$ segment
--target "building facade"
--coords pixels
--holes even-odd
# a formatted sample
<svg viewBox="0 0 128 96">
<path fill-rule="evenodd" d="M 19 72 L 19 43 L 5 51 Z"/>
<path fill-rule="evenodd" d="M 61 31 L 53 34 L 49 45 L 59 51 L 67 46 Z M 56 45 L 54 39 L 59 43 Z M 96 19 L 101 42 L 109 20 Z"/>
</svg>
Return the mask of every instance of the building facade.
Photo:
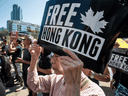
<svg viewBox="0 0 128 96">
<path fill-rule="evenodd" d="M 17 20 L 22 21 L 23 17 L 22 13 L 22 9 L 20 8 L 21 7 L 16 4 L 14 4 L 13 7 L 13 11 L 11 13 L 11 20 Z"/>
<path fill-rule="evenodd" d="M 7 23 L 7 29 L 9 32 L 16 31 L 27 31 L 28 29 L 35 30 L 39 30 L 40 32 L 40 26 L 35 24 L 25 22 L 17 20 L 8 20 Z"/>
</svg>

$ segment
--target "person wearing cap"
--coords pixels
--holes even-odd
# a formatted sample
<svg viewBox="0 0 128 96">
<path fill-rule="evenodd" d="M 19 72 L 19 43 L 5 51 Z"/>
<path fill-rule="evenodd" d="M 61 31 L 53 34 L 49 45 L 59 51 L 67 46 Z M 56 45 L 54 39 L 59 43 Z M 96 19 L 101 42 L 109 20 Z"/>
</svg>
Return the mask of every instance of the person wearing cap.
<svg viewBox="0 0 128 96">
<path fill-rule="evenodd" d="M 33 96 L 37 96 L 35 95 L 37 94 L 32 92 L 32 89 L 31 91 L 27 84 L 27 68 L 30 66 L 31 56 L 30 52 L 28 50 L 32 43 L 33 43 L 34 37 L 31 35 L 26 35 L 24 39 L 23 38 L 24 49 L 23 54 L 23 58 L 17 58 L 16 62 L 21 63 L 22 63 L 22 70 L 23 74 L 24 86 L 28 88 L 29 94 L 28 96 L 32 96 L 32 93 L 34 95 Z M 17 91 L 20 91 L 22 89 L 17 89 Z"/>
<path fill-rule="evenodd" d="M 28 73 L 27 82 L 29 87 L 35 92 L 39 92 L 48 93 L 49 91 L 50 95 L 48 96 L 105 96 L 105 95 L 102 89 L 96 84 L 89 79 L 88 78 L 83 72 L 82 74 L 83 63 L 76 55 L 76 54 L 71 51 L 70 51 L 67 49 L 63 49 L 63 51 L 67 53 L 70 56 L 60 56 L 56 54 L 54 54 L 51 60 L 52 64 L 52 67 L 55 73 L 55 74 L 48 75 L 44 76 L 38 76 L 37 69 L 37 62 L 41 51 L 41 47 L 37 44 L 33 44 L 29 49 L 29 50 L 31 54 L 31 61 L 30 66 L 28 69 Z"/>
<path fill-rule="evenodd" d="M 13 45 L 11 44 L 9 44 L 9 53 L 12 54 L 12 63 L 14 67 L 16 76 L 15 78 L 16 78 L 18 82 L 21 86 L 22 88 L 23 84 L 22 73 L 22 71 L 21 67 L 19 63 L 15 62 L 15 61 L 19 56 L 21 59 L 22 55 L 22 50 L 23 50 L 21 46 L 22 45 L 20 45 L 22 40 L 20 38 L 16 38 L 18 39 L 13 41 Z"/>
</svg>

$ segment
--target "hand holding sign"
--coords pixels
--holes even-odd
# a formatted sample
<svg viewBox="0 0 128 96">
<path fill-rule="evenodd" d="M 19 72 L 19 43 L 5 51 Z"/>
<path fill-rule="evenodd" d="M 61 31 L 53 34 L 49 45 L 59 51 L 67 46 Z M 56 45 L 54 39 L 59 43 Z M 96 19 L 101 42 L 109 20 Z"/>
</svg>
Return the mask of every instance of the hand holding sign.
<svg viewBox="0 0 128 96">
<path fill-rule="evenodd" d="M 70 51 L 67 49 L 63 49 L 65 53 L 66 52 L 69 56 L 61 56 L 59 57 L 60 61 L 61 66 L 62 65 L 64 73 L 63 76 L 64 74 L 64 79 L 66 83 L 65 82 L 66 86 L 66 90 L 67 90 L 66 96 L 71 96 L 69 95 L 73 96 L 79 96 L 80 86 L 81 78 L 80 80 L 81 76 L 81 72 L 83 67 L 83 63 L 76 55 L 76 54 L 71 51 Z M 73 92 L 71 91 L 70 93 L 69 89 L 70 90 L 73 89 L 73 91 L 77 91 L 77 92 Z M 77 93 L 77 95 L 75 94 Z"/>
<path fill-rule="evenodd" d="M 81 72 L 83 67 L 83 63 L 76 55 L 76 54 L 71 51 L 70 51 L 67 49 L 63 49 L 65 53 L 66 52 L 69 56 L 60 56 L 60 62 L 63 68 L 64 74 L 64 78 L 66 83 L 69 84 L 73 85 L 76 84 L 80 84 L 80 82 Z"/>
<path fill-rule="evenodd" d="M 110 59 L 108 63 L 109 66 L 120 70 L 121 71 L 126 73 L 127 75 L 128 73 L 128 55 L 126 54 L 128 50 L 128 49 L 120 48 L 113 48 L 112 50 Z"/>
<path fill-rule="evenodd" d="M 30 68 L 31 71 L 33 71 L 36 67 L 37 62 L 40 55 L 42 49 L 41 48 L 38 44 L 35 43 L 37 42 L 34 42 L 29 49 L 29 51 L 31 55 L 31 63 L 32 61 Z"/>
<path fill-rule="evenodd" d="M 121 4 L 116 3 L 111 0 L 49 0 L 46 5 L 47 5 L 45 9 L 44 15 L 42 21 L 40 33 L 38 39 L 38 44 L 44 47 L 44 48 L 61 56 L 65 54 L 63 50 L 61 49 L 66 48 L 67 48 L 76 53 L 79 58 L 84 62 L 84 67 L 85 67 L 94 71 L 98 73 L 102 73 L 103 69 L 106 65 L 108 61 L 109 52 L 113 46 L 114 43 L 117 37 L 119 36 L 120 32 L 124 33 L 124 31 L 122 31 L 122 28 L 127 20 L 128 8 L 125 7 L 120 5 Z M 124 15 L 119 15 L 122 14 Z"/>
</svg>

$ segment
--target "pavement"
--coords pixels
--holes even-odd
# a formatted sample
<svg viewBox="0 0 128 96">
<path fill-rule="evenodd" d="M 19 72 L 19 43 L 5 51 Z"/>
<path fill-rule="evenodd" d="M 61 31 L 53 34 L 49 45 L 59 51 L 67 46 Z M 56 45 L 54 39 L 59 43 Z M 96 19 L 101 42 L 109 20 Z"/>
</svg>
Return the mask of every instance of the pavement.
<svg viewBox="0 0 128 96">
<path fill-rule="evenodd" d="M 105 92 L 106 96 L 114 96 L 114 94 L 116 90 L 116 89 L 111 90 L 110 87 L 110 82 L 101 82 L 100 80 L 100 85 L 104 92 Z"/>
<path fill-rule="evenodd" d="M 14 81 L 14 85 L 11 87 L 6 87 L 6 96 L 28 96 L 29 93 L 27 88 L 25 87 L 23 87 L 20 91 L 16 92 L 16 89 L 21 88 L 21 87 L 15 79 Z M 15 77 L 14 69 L 12 63 L 11 66 L 11 75 Z M 43 96 L 42 93 L 37 93 L 37 96 Z"/>
<path fill-rule="evenodd" d="M 19 86 L 16 81 L 15 82 L 14 86 L 10 87 L 7 87 L 6 90 L 6 96 L 28 96 L 28 92 L 27 88 L 24 87 L 23 89 L 17 92 L 15 90 L 19 88 L 20 88 L 20 84 Z M 111 90 L 110 87 L 110 82 L 106 83 L 107 82 L 101 82 L 100 80 L 100 85 L 101 87 L 104 91 L 106 95 L 107 96 L 114 96 L 114 94 L 115 90 Z M 12 70 L 11 68 L 12 76 L 16 75 L 14 73 L 14 69 L 12 65 L 11 64 Z M 42 93 L 38 93 L 37 96 L 43 96 Z"/>
</svg>

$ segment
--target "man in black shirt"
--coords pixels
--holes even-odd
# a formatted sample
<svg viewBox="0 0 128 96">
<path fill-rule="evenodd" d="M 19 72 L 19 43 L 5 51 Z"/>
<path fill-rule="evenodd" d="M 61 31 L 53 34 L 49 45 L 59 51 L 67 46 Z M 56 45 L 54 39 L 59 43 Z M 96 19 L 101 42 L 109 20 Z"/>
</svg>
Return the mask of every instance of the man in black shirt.
<svg viewBox="0 0 128 96">
<path fill-rule="evenodd" d="M 17 38 L 16 42 L 12 42 L 14 43 L 14 47 L 13 48 L 11 43 L 9 46 L 9 53 L 13 54 L 12 55 L 12 62 L 15 70 L 16 76 L 16 78 L 19 82 L 21 86 L 23 86 L 22 73 L 21 67 L 20 64 L 15 62 L 15 61 L 19 56 L 21 59 L 22 55 L 22 50 L 23 50 L 21 46 L 22 45 L 20 45 L 22 40 L 19 38 Z"/>
<path fill-rule="evenodd" d="M 21 58 L 17 58 L 16 62 L 21 63 L 22 63 L 22 67 L 23 75 L 24 85 L 28 88 L 29 94 L 28 96 L 33 96 L 31 95 L 36 96 L 37 93 L 32 92 L 30 88 L 28 87 L 27 82 L 27 68 L 30 66 L 31 56 L 30 52 L 28 50 L 31 45 L 32 44 L 34 39 L 33 36 L 29 35 L 26 35 L 24 41 L 23 42 L 24 46 L 23 59 Z"/>
</svg>

